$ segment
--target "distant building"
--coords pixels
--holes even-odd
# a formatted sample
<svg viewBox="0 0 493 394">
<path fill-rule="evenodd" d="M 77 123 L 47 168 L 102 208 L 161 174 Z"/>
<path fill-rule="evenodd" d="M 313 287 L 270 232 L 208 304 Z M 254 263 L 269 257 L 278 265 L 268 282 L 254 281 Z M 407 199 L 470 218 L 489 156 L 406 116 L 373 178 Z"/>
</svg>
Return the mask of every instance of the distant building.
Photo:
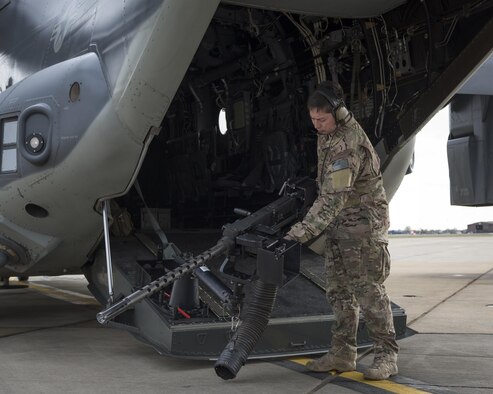
<svg viewBox="0 0 493 394">
<path fill-rule="evenodd" d="M 472 233 L 493 233 L 493 222 L 489 221 L 490 222 L 479 222 L 471 224 L 468 225 L 467 232 Z"/>
</svg>

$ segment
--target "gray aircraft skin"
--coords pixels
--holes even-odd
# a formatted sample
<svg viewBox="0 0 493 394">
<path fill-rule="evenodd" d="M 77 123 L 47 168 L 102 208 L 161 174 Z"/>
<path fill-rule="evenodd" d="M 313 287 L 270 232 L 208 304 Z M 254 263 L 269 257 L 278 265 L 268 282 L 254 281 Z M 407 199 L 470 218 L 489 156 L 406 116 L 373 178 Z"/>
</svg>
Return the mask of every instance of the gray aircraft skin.
<svg viewBox="0 0 493 394">
<path fill-rule="evenodd" d="M 493 119 L 486 93 L 471 88 L 454 108 L 454 95 L 493 51 L 493 1 L 333 0 L 162 0 L 0 0 L 0 277 L 75 274 L 100 259 L 103 238 L 102 201 L 114 199 L 138 229 L 143 204 L 131 188 L 138 177 L 148 205 L 167 213 L 173 230 L 216 230 L 232 219 L 233 204 L 252 210 L 275 198 L 284 181 L 294 176 L 313 175 L 316 161 L 314 136 L 305 108 L 306 99 L 321 80 L 336 80 L 344 87 L 346 104 L 363 126 L 380 155 L 388 197 L 392 198 L 405 174 L 412 169 L 414 137 L 432 116 L 452 100 L 452 111 L 461 124 L 452 123 L 450 148 L 452 194 L 462 205 L 484 205 L 493 203 L 493 194 L 476 192 L 487 188 L 489 172 L 470 151 L 472 145 L 488 155 L 487 138 L 473 139 L 477 129 L 485 136 Z M 227 131 L 220 130 L 220 111 L 225 110 Z M 477 181 L 473 175 L 478 172 L 487 173 Z M 100 266 L 92 274 L 104 276 Z"/>
<path fill-rule="evenodd" d="M 101 222 L 97 201 L 126 193 L 134 180 L 152 136 L 153 127 L 158 128 L 219 2 L 194 2 L 193 7 L 182 1 L 109 2 L 95 1 L 54 1 L 10 1 L 0 11 L 1 48 L 0 77 L 3 85 L 14 84 L 0 95 L 0 110 L 3 125 L 10 119 L 20 119 L 21 126 L 17 138 L 17 152 L 10 165 L 1 175 L 2 227 L 2 246 L 8 256 L 7 272 L 2 271 L 2 276 L 14 273 L 53 275 L 78 272 L 97 243 L 101 232 Z M 34 154 L 26 148 L 25 140 L 32 134 L 40 134 L 44 140 L 44 148 Z M 80 84 L 80 95 L 74 100 L 69 99 L 72 84 Z"/>
</svg>

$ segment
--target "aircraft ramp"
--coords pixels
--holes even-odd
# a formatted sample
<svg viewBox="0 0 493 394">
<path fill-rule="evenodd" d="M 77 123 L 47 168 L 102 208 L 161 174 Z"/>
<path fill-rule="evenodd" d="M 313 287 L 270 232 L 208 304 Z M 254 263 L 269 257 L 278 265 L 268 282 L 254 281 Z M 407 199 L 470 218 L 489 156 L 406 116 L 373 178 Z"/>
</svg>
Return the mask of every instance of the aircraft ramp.
<svg viewBox="0 0 493 394">
<path fill-rule="evenodd" d="M 231 314 L 208 288 L 199 284 L 197 291 L 198 300 L 187 300 L 192 307 L 172 305 L 173 289 L 168 288 L 140 302 L 111 321 L 108 325 L 129 331 L 137 338 L 151 345 L 161 354 L 177 357 L 197 359 L 215 359 L 220 355 L 249 306 L 251 285 L 244 286 L 244 301 L 238 314 Z M 276 301 L 268 325 L 249 358 L 270 358 L 321 353 L 329 348 L 331 327 L 335 319 L 325 297 L 323 258 L 307 249 L 302 249 L 300 274 L 278 290 Z M 112 239 L 115 295 L 117 300 L 150 283 L 165 272 L 167 262 L 156 258 L 158 248 L 152 237 L 141 233 L 136 236 Z M 101 255 L 86 273 L 91 291 L 104 306 L 107 299 L 107 290 L 97 278 L 105 269 L 104 260 Z M 218 238 L 217 234 L 176 233 L 168 236 L 184 250 L 193 238 L 193 248 L 198 250 L 205 244 L 213 245 Z M 406 335 L 406 312 L 398 306 L 391 304 L 397 336 L 401 338 Z M 358 345 L 362 347 L 372 345 L 362 317 L 358 330 Z M 218 258 L 208 263 L 207 267 L 220 278 L 219 268 L 222 263 Z M 229 285 L 228 280 L 223 278 L 224 283 Z"/>
</svg>

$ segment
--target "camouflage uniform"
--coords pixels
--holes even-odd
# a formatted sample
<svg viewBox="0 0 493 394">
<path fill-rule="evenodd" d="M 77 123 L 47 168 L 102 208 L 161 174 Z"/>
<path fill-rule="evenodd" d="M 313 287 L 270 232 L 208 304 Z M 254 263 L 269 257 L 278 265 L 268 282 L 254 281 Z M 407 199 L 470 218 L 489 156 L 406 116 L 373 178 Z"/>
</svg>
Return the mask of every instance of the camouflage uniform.
<svg viewBox="0 0 493 394">
<path fill-rule="evenodd" d="M 327 297 L 336 318 L 336 323 L 333 327 L 332 345 L 329 353 L 344 360 L 351 360 L 352 366 L 356 359 L 356 337 L 358 322 L 359 307 L 361 307 L 377 352 L 383 352 L 395 357 L 398 351 L 389 299 L 382 284 L 389 274 L 390 258 L 387 248 L 388 214 L 388 206 L 381 176 L 379 159 L 369 139 L 357 121 L 352 117 L 344 124 L 338 126 L 335 132 L 329 135 L 318 135 L 318 179 L 319 195 L 311 208 L 302 221 L 294 225 L 288 233 L 290 237 L 304 243 L 316 237 L 325 231 L 327 238 L 326 247 Z"/>
</svg>

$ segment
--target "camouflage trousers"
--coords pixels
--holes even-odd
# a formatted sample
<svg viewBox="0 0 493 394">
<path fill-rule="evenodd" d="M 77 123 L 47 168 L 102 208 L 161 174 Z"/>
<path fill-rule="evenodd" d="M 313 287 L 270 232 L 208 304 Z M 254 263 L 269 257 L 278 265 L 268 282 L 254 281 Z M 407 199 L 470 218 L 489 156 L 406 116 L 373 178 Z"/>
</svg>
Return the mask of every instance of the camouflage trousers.
<svg viewBox="0 0 493 394">
<path fill-rule="evenodd" d="M 332 329 L 332 335 L 331 353 L 349 357 L 355 356 L 357 344 L 356 340 L 359 314 L 359 309 L 361 308 L 371 338 L 374 342 L 375 348 L 388 353 L 397 353 L 399 349 L 395 339 L 395 332 L 389 297 L 387 295 L 383 283 L 389 274 L 390 266 L 390 257 L 385 243 L 366 238 L 367 239 L 328 239 L 326 248 L 327 298 L 337 320 Z"/>
</svg>

